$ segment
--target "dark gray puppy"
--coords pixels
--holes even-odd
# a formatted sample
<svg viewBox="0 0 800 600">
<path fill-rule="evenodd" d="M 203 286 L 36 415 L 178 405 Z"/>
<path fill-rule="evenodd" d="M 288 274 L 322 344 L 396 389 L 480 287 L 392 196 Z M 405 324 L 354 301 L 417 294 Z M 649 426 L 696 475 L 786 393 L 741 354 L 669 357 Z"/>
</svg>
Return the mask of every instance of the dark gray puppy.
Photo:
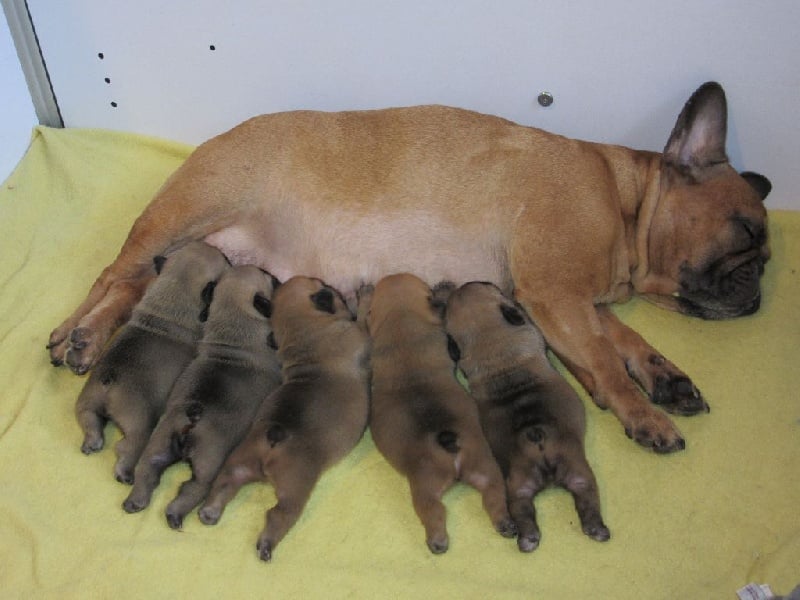
<svg viewBox="0 0 800 600">
<path fill-rule="evenodd" d="M 284 384 L 264 401 L 246 437 L 228 458 L 199 514 L 201 520 L 210 526 L 218 521 L 226 504 L 234 497 L 242 485 L 254 481 L 268 481 L 273 484 L 278 503 L 267 511 L 266 524 L 259 538 L 257 547 L 261 560 L 269 561 L 275 548 L 299 518 L 317 482 L 325 470 L 342 458 L 358 443 L 367 425 L 369 402 L 369 339 L 362 322 L 354 322 L 340 294 L 317 279 L 296 276 L 284 283 L 275 293 L 272 323 L 284 377 Z"/>
<path fill-rule="evenodd" d="M 277 354 L 268 344 L 271 331 L 269 320 L 272 310 L 271 296 L 278 283 L 271 275 L 254 266 L 240 266 L 231 269 L 223 275 L 216 287 L 197 355 L 178 380 L 169 398 L 164 415 L 154 431 L 135 469 L 134 486 L 122 507 L 128 512 L 138 512 L 147 506 L 164 470 L 170 465 L 180 460 L 186 460 L 192 468 L 193 478 L 183 483 L 177 496 L 166 508 L 166 517 L 171 528 L 181 528 L 185 515 L 203 500 L 225 459 L 245 434 L 259 405 L 265 397 L 282 383 Z"/>
<path fill-rule="evenodd" d="M 124 437 L 114 446 L 118 457 L 114 470 L 117 481 L 130 484 L 133 479 L 133 469 L 164 409 L 169 393 L 180 374 L 194 357 L 197 343 L 202 333 L 201 315 L 208 306 L 214 284 L 230 266 L 222 253 L 202 242 L 192 242 L 166 257 L 155 257 L 154 262 L 158 275 L 134 310 L 130 320 L 112 340 L 89 377 L 76 403 L 76 417 L 85 435 L 81 449 L 86 454 L 97 452 L 104 447 L 104 425 L 110 420 L 118 426 Z"/>
<path fill-rule="evenodd" d="M 562 486 L 571 492 L 585 534 L 598 541 L 609 540 L 610 534 L 601 517 L 597 484 L 584 452 L 585 417 L 584 406 L 574 390 L 549 362 L 543 337 L 522 308 L 504 296 L 498 288 L 489 283 L 473 282 L 464 285 L 450 295 L 446 310 L 446 328 L 457 346 L 458 363 L 467 378 L 472 395 L 476 399 L 484 432 L 506 478 L 510 513 L 518 528 L 518 546 L 521 551 L 531 551 L 538 547 L 540 536 L 533 505 L 535 495 L 549 485 Z"/>
</svg>

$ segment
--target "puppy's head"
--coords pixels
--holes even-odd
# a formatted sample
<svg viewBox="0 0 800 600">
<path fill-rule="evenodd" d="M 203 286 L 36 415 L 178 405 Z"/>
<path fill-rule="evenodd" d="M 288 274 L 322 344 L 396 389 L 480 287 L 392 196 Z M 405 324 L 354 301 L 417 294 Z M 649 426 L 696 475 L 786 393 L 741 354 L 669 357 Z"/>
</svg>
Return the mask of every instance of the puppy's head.
<svg viewBox="0 0 800 600">
<path fill-rule="evenodd" d="M 538 342 L 538 332 L 523 308 L 503 294 L 494 284 L 486 282 L 470 282 L 461 286 L 450 295 L 446 309 L 446 325 L 448 330 L 462 345 L 469 346 L 480 344 L 490 347 L 508 341 L 510 336 L 516 336 L 528 340 L 532 338 Z"/>
<path fill-rule="evenodd" d="M 210 301 L 215 284 L 230 267 L 226 257 L 217 249 L 201 241 L 193 241 L 166 255 L 154 257 L 153 262 L 157 277 L 149 287 L 142 302 L 146 304 L 151 301 L 172 302 L 177 306 L 196 305 L 207 305 Z"/>
<path fill-rule="evenodd" d="M 225 272 L 213 289 L 213 297 L 208 297 L 209 305 L 206 331 L 216 328 L 223 330 L 240 329 L 242 336 L 246 336 L 248 328 L 258 322 L 266 321 L 272 314 L 272 296 L 279 283 L 271 274 L 251 265 L 244 265 L 231 268 Z"/>
<path fill-rule="evenodd" d="M 421 318 L 434 323 L 441 323 L 444 303 L 434 295 L 428 284 L 418 277 L 409 273 L 401 273 L 385 277 L 376 284 L 372 296 L 369 312 L 367 316 L 367 326 L 372 335 L 393 315 L 402 314 L 411 312 Z"/>
<path fill-rule="evenodd" d="M 272 323 L 276 342 L 279 346 L 288 328 L 293 328 L 304 325 L 308 328 L 319 327 L 326 323 L 337 321 L 353 321 L 353 316 L 340 293 L 319 279 L 301 276 L 294 276 L 278 287 L 273 296 L 273 308 Z"/>
<path fill-rule="evenodd" d="M 766 177 L 753 173 L 737 173 L 729 163 L 725 148 L 727 125 L 727 106 L 724 91 L 718 83 L 710 82 L 700 87 L 687 102 L 677 121 L 663 154 L 659 196 L 650 214 L 644 216 L 649 225 L 639 233 L 639 265 L 633 279 L 637 292 L 667 308 L 707 319 L 721 319 L 754 313 L 761 304 L 760 279 L 766 262 L 770 256 L 767 233 L 767 215 L 763 202 L 772 187 Z"/>
</svg>

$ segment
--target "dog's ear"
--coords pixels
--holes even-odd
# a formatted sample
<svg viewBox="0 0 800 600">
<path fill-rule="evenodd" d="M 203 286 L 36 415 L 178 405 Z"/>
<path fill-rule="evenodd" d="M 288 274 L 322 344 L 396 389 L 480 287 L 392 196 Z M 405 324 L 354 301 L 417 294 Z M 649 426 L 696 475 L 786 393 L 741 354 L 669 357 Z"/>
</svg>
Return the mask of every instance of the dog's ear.
<svg viewBox="0 0 800 600">
<path fill-rule="evenodd" d="M 309 297 L 317 310 L 331 314 L 335 314 L 334 298 L 333 293 L 329 288 L 323 288 Z"/>
<path fill-rule="evenodd" d="M 272 314 L 272 305 L 271 301 L 260 293 L 256 293 L 253 298 L 253 305 L 256 310 L 266 318 L 270 318 Z"/>
<path fill-rule="evenodd" d="M 165 256 L 159 255 L 153 258 L 154 267 L 156 274 L 160 274 L 167 259 Z"/>
<path fill-rule="evenodd" d="M 202 322 L 206 322 L 208 318 L 211 303 L 212 303 L 216 281 L 209 281 L 201 292 L 201 298 L 204 306 L 199 316 L 199 320 Z"/>
<path fill-rule="evenodd" d="M 448 352 L 450 357 L 454 362 L 458 362 L 461 358 L 461 354 L 460 349 L 457 343 L 452 336 L 448 334 L 447 336 Z"/>
<path fill-rule="evenodd" d="M 772 184 L 765 176 L 752 172 L 743 172 L 739 174 L 755 189 L 763 201 L 772 190 Z"/>
<path fill-rule="evenodd" d="M 506 322 L 513 326 L 521 326 L 525 324 L 525 320 L 523 315 L 517 307 L 511 306 L 504 304 L 500 304 L 499 307 L 502 314 Z"/>
<path fill-rule="evenodd" d="M 278 288 L 281 284 L 277 277 L 276 277 L 268 271 L 259 267 L 258 267 L 261 272 L 270 277 L 273 291 Z"/>
<path fill-rule="evenodd" d="M 725 149 L 727 126 L 727 105 L 724 90 L 717 82 L 707 82 L 698 88 L 686 103 L 678 118 L 664 150 L 664 160 L 685 172 L 728 161 Z"/>
</svg>

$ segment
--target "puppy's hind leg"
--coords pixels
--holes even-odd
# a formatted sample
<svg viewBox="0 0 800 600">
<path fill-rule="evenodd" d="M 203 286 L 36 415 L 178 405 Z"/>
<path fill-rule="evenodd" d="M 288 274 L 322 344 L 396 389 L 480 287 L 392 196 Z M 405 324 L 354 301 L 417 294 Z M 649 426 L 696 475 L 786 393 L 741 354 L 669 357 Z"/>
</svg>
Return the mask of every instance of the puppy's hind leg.
<svg viewBox="0 0 800 600">
<path fill-rule="evenodd" d="M 505 484 L 500 469 L 487 444 L 482 444 L 483 448 L 477 449 L 477 455 L 469 458 L 464 457 L 460 478 L 476 489 L 482 494 L 483 506 L 496 530 L 503 536 L 510 538 L 517 534 L 517 528 L 509 513 Z"/>
<path fill-rule="evenodd" d="M 424 459 L 423 463 L 416 469 L 408 475 L 408 479 L 414 508 L 426 531 L 426 542 L 431 552 L 435 554 L 445 553 L 449 547 L 449 538 L 446 527 L 446 509 L 441 499 L 444 493 L 454 483 L 456 474 L 452 469 L 444 469 L 429 459 Z"/>
<path fill-rule="evenodd" d="M 541 533 L 537 523 L 535 510 L 533 502 L 536 494 L 543 488 L 543 484 L 528 475 L 526 467 L 512 466 L 507 482 L 509 512 L 518 530 L 517 544 L 520 552 L 530 552 L 538 548 L 541 538 Z"/>
<path fill-rule="evenodd" d="M 261 467 L 262 462 L 255 448 L 254 444 L 246 439 L 242 444 L 233 451 L 214 480 L 206 499 L 198 514 L 201 522 L 207 525 L 213 525 L 218 522 L 226 506 L 236 495 L 242 486 L 249 483 L 263 480 L 264 476 Z"/>
<path fill-rule="evenodd" d="M 107 391 L 98 380 L 89 380 L 82 391 L 76 403 L 75 409 L 77 421 L 84 434 L 84 439 L 80 450 L 87 455 L 101 450 L 104 445 L 104 428 L 108 420 L 105 410 L 105 406 L 107 399 Z"/>
<path fill-rule="evenodd" d="M 580 519 L 583 532 L 591 538 L 597 541 L 606 541 L 610 539 L 610 532 L 604 523 L 601 514 L 598 488 L 593 472 L 582 455 L 570 468 L 567 474 L 563 479 L 562 484 L 573 495 L 576 511 Z"/>
<path fill-rule="evenodd" d="M 160 482 L 161 475 L 167 467 L 181 459 L 180 439 L 173 426 L 173 421 L 165 416 L 153 432 L 135 467 L 133 481 L 133 488 L 123 503 L 123 509 L 129 513 L 139 512 L 148 506 L 153 492 Z"/>
<path fill-rule="evenodd" d="M 112 418 L 118 425 L 122 432 L 123 436 L 115 446 L 117 459 L 114 469 L 115 478 L 120 482 L 129 485 L 133 483 L 135 466 L 146 447 L 157 418 L 145 406 L 145 399 L 129 398 L 131 404 L 123 410 L 129 411 L 115 419 L 116 414 L 112 414 Z"/>
<path fill-rule="evenodd" d="M 321 474 L 319 466 L 308 460 L 295 459 L 283 461 L 279 464 L 275 464 L 270 470 L 270 477 L 273 483 L 278 501 L 276 505 L 269 509 L 266 516 L 266 525 L 257 542 L 257 549 L 260 559 L 264 561 L 270 561 L 275 548 L 297 521 L 302 513 L 315 485 Z"/>
<path fill-rule="evenodd" d="M 212 486 L 214 480 L 225 460 L 229 447 L 224 440 L 210 434 L 208 429 L 203 430 L 202 421 L 187 437 L 186 445 L 190 449 L 186 458 L 192 469 L 192 478 L 181 485 L 178 494 L 167 506 L 165 515 L 169 526 L 173 529 L 180 529 L 187 514 L 205 498 Z"/>
</svg>

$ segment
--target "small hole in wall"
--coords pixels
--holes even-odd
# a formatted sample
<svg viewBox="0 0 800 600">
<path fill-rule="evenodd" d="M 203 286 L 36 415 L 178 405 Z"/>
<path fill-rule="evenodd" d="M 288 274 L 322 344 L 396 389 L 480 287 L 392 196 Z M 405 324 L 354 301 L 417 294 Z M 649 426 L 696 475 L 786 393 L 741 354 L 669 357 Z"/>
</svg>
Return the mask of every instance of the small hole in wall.
<svg viewBox="0 0 800 600">
<path fill-rule="evenodd" d="M 109 77 L 105 77 L 104 79 L 105 83 L 109 84 L 111 83 L 111 79 Z"/>
<path fill-rule="evenodd" d="M 216 50 L 216 46 L 212 44 L 212 45 L 209 46 L 209 48 L 211 51 L 215 51 Z"/>
<path fill-rule="evenodd" d="M 116 108 L 118 106 L 117 102 L 113 101 L 109 104 L 113 107 Z"/>
<path fill-rule="evenodd" d="M 101 52 L 97 54 L 98 58 L 102 60 L 103 58 L 104 60 L 104 53 Z"/>
</svg>

